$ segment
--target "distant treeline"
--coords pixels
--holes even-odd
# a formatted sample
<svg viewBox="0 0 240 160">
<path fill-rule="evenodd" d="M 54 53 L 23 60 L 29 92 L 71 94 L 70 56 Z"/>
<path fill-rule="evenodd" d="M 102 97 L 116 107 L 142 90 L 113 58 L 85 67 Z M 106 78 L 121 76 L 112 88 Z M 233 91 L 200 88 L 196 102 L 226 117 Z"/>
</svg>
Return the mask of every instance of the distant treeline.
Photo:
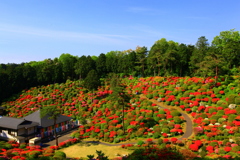
<svg viewBox="0 0 240 160">
<path fill-rule="evenodd" d="M 163 38 L 155 42 L 149 50 L 145 47 L 138 47 L 134 50 L 116 51 L 111 51 L 106 54 L 102 53 L 98 56 L 86 56 L 84 55 L 80 57 L 71 55 L 67 53 L 62 55 L 58 58 L 53 59 L 46 59 L 42 61 L 33 61 L 28 63 L 16 64 L 0 64 L 0 102 L 12 95 L 20 91 L 34 86 L 45 85 L 55 83 L 60 83 L 64 82 L 68 79 L 73 80 L 86 78 L 89 71 L 96 70 L 100 77 L 104 78 L 110 73 L 114 73 L 122 75 L 129 75 L 145 77 L 146 76 L 199 76 L 203 77 L 221 75 L 236 75 L 240 73 L 240 32 L 238 31 L 231 30 L 221 32 L 220 35 L 215 37 L 211 44 L 209 44 L 208 40 L 203 36 L 199 38 L 195 45 L 188 45 L 167 40 Z"/>
</svg>

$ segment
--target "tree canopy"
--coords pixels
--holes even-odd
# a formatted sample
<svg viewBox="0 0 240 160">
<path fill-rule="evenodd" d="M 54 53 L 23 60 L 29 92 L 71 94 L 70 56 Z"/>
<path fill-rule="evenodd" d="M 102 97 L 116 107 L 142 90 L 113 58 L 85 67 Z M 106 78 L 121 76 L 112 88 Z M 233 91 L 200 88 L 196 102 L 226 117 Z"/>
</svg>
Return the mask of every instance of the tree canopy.
<svg viewBox="0 0 240 160">
<path fill-rule="evenodd" d="M 240 32 L 233 29 L 228 31 L 223 31 L 213 39 L 212 43 L 209 43 L 207 38 L 204 35 L 199 37 L 195 45 L 190 45 L 176 42 L 162 38 L 158 40 L 149 48 L 142 46 L 138 46 L 134 49 L 130 49 L 122 51 L 110 51 L 105 54 L 103 52 L 98 56 L 83 55 L 80 57 L 65 53 L 61 54 L 59 58 L 51 59 L 46 59 L 42 61 L 33 61 L 28 63 L 16 64 L 0 64 L 0 101 L 2 101 L 6 98 L 23 90 L 34 86 L 65 82 L 68 79 L 73 80 L 80 79 L 86 82 L 90 81 L 93 85 L 100 83 L 95 77 L 105 78 L 110 73 L 114 73 L 121 76 L 126 75 L 140 76 L 144 77 L 149 76 L 200 76 L 208 76 L 230 74 L 240 74 Z M 90 86 L 86 83 L 85 87 L 96 88 L 97 85 Z M 93 70 L 95 70 L 94 75 L 88 75 L 89 73 L 93 74 Z"/>
</svg>

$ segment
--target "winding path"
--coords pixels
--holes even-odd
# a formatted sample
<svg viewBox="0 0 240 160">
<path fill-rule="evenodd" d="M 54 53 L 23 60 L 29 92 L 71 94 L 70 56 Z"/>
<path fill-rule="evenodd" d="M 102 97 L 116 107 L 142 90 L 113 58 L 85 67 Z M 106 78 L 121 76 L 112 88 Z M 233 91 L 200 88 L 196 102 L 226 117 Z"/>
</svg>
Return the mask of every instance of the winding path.
<svg viewBox="0 0 240 160">
<path fill-rule="evenodd" d="M 178 111 L 180 112 L 186 121 L 186 129 L 183 135 L 179 138 L 177 139 L 180 140 L 187 139 L 192 135 L 193 131 L 193 124 L 191 118 L 185 113 L 179 109 Z M 154 102 L 153 103 L 157 104 L 157 106 L 161 108 L 169 109 L 173 108 L 171 106 L 165 107 L 161 106 L 161 105 L 157 100 L 151 99 L 150 101 Z M 149 100 L 149 99 L 144 96 L 141 97 L 143 97 Z"/>
<path fill-rule="evenodd" d="M 180 110 L 178 110 L 182 115 L 186 121 L 186 129 L 183 135 L 179 138 L 177 139 L 180 140 L 187 139 L 192 135 L 193 131 L 193 124 L 191 119 L 187 114 Z M 82 142 L 96 144 L 100 144 L 108 146 L 118 146 L 130 144 L 136 144 L 136 142 L 123 143 L 117 144 L 113 144 L 97 141 L 84 141 Z M 62 135 L 59 139 L 59 143 L 69 139 L 71 138 L 70 135 L 70 133 L 69 133 L 65 135 Z M 161 106 L 161 105 L 157 100 L 151 99 L 153 100 L 149 100 L 151 101 L 156 104 L 158 105 L 158 107 L 167 109 L 171 109 L 171 106 L 165 107 Z M 55 145 L 55 140 L 45 143 L 44 144 L 44 148 L 46 147 Z M 140 96 L 143 98 L 149 99 L 142 95 Z M 157 140 L 153 141 L 156 142 L 156 141 Z"/>
</svg>

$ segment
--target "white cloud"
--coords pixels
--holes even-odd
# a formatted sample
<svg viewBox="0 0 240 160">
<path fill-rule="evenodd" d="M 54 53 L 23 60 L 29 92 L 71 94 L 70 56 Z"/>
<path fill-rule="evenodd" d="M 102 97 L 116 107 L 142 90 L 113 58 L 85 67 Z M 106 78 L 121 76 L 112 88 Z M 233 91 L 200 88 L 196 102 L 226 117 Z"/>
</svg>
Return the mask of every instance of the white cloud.
<svg viewBox="0 0 240 160">
<path fill-rule="evenodd" d="M 72 40 L 77 41 L 86 42 L 102 43 L 104 42 L 117 44 L 115 43 L 124 43 L 127 41 L 125 40 L 130 40 L 135 37 L 127 35 L 109 34 L 105 34 L 85 33 L 77 32 L 65 31 L 51 30 L 47 29 L 35 28 L 26 26 L 12 25 L 4 24 L 0 24 L 0 33 L 3 32 L 6 34 L 6 32 L 8 33 L 12 33 L 20 35 L 26 35 L 38 37 L 44 37 L 54 39 Z"/>
</svg>

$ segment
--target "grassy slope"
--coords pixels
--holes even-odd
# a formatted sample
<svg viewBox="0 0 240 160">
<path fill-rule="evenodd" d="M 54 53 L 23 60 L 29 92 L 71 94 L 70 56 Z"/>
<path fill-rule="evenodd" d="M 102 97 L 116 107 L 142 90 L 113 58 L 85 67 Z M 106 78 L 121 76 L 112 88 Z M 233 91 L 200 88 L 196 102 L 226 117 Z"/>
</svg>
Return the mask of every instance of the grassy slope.
<svg viewBox="0 0 240 160">
<path fill-rule="evenodd" d="M 118 155 L 122 156 L 130 154 L 132 151 L 124 149 L 123 149 L 119 146 L 107 146 L 99 144 L 98 145 L 88 144 L 83 145 L 82 144 L 78 144 L 74 145 L 60 150 L 66 153 L 67 157 L 74 158 L 88 157 L 86 156 L 89 155 L 94 155 L 95 157 L 97 156 L 96 151 L 97 149 L 98 151 L 101 150 L 107 156 L 111 159 L 117 157 Z"/>
</svg>

